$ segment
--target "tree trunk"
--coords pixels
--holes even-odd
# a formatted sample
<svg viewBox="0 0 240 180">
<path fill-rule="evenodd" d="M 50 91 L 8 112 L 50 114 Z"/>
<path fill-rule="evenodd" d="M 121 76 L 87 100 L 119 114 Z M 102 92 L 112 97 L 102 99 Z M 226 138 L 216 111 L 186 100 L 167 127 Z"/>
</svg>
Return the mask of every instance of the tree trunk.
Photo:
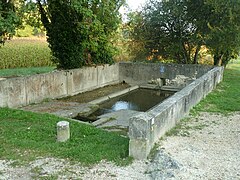
<svg viewBox="0 0 240 180">
<path fill-rule="evenodd" d="M 49 31 L 49 25 L 50 23 L 46 14 L 46 12 L 43 7 L 40 1 L 41 0 L 37 0 L 37 3 L 39 8 L 39 12 L 41 16 L 41 20 L 43 24 L 47 31 Z"/>
<path fill-rule="evenodd" d="M 219 66 L 221 66 L 223 55 L 222 54 L 218 55 L 220 54 L 215 54 L 214 57 L 214 65 Z"/>
<path fill-rule="evenodd" d="M 195 52 L 194 57 L 193 64 L 198 64 L 198 55 L 201 48 L 201 47 L 202 46 L 198 45 Z"/>
<path fill-rule="evenodd" d="M 183 54 L 185 62 L 184 64 L 189 64 L 190 63 L 190 59 L 191 59 L 189 55 L 188 54 L 187 50 L 184 43 L 182 43 L 183 50 Z"/>
</svg>

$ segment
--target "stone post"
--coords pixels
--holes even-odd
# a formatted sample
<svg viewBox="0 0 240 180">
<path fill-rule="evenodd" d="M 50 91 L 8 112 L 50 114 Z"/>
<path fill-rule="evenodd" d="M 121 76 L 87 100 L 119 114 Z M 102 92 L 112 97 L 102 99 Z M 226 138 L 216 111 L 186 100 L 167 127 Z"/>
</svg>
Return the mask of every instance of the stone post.
<svg viewBox="0 0 240 180">
<path fill-rule="evenodd" d="M 152 122 L 153 117 L 149 115 L 146 113 L 138 113 L 137 115 L 130 118 L 129 125 L 129 139 L 130 137 L 129 146 L 129 156 L 132 156 L 133 158 L 142 160 L 143 159 L 147 159 L 148 154 L 149 154 L 153 144 L 152 145 L 151 132 L 151 128 L 154 123 L 155 122 Z"/>
<path fill-rule="evenodd" d="M 65 121 L 61 121 L 57 123 L 57 141 L 60 142 L 66 142 L 70 137 L 70 133 L 69 122 Z"/>
</svg>

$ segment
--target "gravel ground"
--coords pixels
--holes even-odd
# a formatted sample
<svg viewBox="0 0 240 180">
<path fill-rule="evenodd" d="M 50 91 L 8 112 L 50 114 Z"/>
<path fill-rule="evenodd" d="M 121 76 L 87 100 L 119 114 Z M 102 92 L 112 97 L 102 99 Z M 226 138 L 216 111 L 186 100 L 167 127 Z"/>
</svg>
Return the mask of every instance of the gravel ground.
<svg viewBox="0 0 240 180">
<path fill-rule="evenodd" d="M 203 113 L 199 116 L 194 118 L 190 122 L 186 122 L 183 129 L 176 136 L 169 136 L 160 141 L 154 158 L 150 161 L 135 161 L 130 165 L 126 167 L 118 167 L 112 163 L 103 161 L 92 167 L 83 167 L 79 164 L 72 164 L 63 159 L 45 158 L 40 158 L 24 166 L 16 166 L 13 161 L 0 160 L 0 179 L 26 180 L 30 179 L 93 179 L 99 180 L 100 179 L 138 180 L 157 179 L 182 179 L 186 180 L 193 179 L 211 179 L 215 180 L 223 179 L 230 180 L 240 179 L 240 111 L 229 116 L 225 116 L 216 114 Z"/>
</svg>

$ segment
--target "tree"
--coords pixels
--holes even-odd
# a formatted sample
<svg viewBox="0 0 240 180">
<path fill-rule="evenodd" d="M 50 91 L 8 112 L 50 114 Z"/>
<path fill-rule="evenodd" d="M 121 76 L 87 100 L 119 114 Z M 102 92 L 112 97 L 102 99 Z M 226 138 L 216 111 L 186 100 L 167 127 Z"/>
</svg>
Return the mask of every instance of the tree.
<svg viewBox="0 0 240 180">
<path fill-rule="evenodd" d="M 240 0 L 233 1 L 229 0 L 205 0 L 197 1 L 197 5 L 195 0 L 190 0 L 188 3 L 188 15 L 192 17 L 193 21 L 197 28 L 197 32 L 200 36 L 200 44 L 204 45 L 208 48 L 210 53 L 214 56 L 214 65 L 226 65 L 231 58 L 236 58 L 240 50 L 240 13 L 239 15 L 240 7 Z"/>
<path fill-rule="evenodd" d="M 240 50 L 240 13 L 239 15 L 240 9 L 240 0 L 230 1 L 232 0 L 206 0 L 205 5 L 212 8 L 211 13 L 208 18 L 208 27 L 210 31 L 208 34 L 208 37 L 206 43 L 207 46 L 214 57 L 214 65 L 222 65 L 226 66 L 230 59 L 235 57 L 239 54 Z"/>
<path fill-rule="evenodd" d="M 24 27 L 29 26 L 33 28 L 33 30 L 32 34 L 35 35 L 44 35 L 45 28 L 44 27 L 41 21 L 41 18 L 36 1 L 30 0 L 26 0 L 24 4 L 21 7 L 19 11 L 21 13 L 22 25 L 17 29 L 26 28 Z"/>
<path fill-rule="evenodd" d="M 14 34 L 15 32 L 16 27 L 20 25 L 20 19 L 17 14 L 15 5 L 13 0 L 1 0 L 0 3 L 0 41 L 3 45 L 7 37 Z"/>
<path fill-rule="evenodd" d="M 200 50 L 203 46 L 208 48 L 210 53 L 214 56 L 214 64 L 224 65 L 229 61 L 231 57 L 235 56 L 239 53 L 240 47 L 240 0 L 233 1 L 229 0 L 170 0 L 172 1 L 166 0 L 158 1 L 150 0 L 145 7 L 142 14 L 143 18 L 141 25 L 136 27 L 137 30 L 141 32 L 139 36 L 144 38 L 146 52 L 153 54 L 157 57 L 169 58 L 174 59 L 179 63 L 199 63 L 197 58 Z"/>
<path fill-rule="evenodd" d="M 50 0 L 42 2 L 38 0 L 39 12 L 40 12 L 42 21 L 47 31 L 48 40 L 52 53 L 55 58 L 54 60 L 58 65 L 59 68 L 67 69 L 78 68 L 86 65 L 110 63 L 113 63 L 113 57 L 115 50 L 111 42 L 111 36 L 117 28 L 120 21 L 120 17 L 118 11 L 124 0 L 105 0 L 101 1 L 97 0 L 86 1 L 74 0 L 64 1 L 66 0 Z"/>
<path fill-rule="evenodd" d="M 150 0 L 145 7 L 142 14 L 143 18 L 143 22 L 141 22 L 141 26 L 138 26 L 134 31 L 139 31 L 143 34 L 139 37 L 144 37 L 145 47 L 149 55 L 153 53 L 156 59 L 160 57 L 170 59 L 176 59 L 178 63 L 191 63 L 193 55 L 192 53 L 195 47 L 193 39 L 196 38 L 195 31 L 196 33 L 196 27 L 192 23 L 190 18 L 187 14 L 187 7 L 185 1 L 174 0 L 170 1 L 166 0 L 160 1 L 154 1 Z"/>
</svg>

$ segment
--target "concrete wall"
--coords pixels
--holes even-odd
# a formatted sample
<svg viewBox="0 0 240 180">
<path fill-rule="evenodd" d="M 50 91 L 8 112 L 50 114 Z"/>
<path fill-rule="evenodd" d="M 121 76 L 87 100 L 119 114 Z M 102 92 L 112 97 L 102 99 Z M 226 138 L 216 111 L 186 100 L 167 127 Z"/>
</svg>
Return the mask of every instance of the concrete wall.
<svg viewBox="0 0 240 180">
<path fill-rule="evenodd" d="M 81 69 L 75 69 L 67 71 L 58 71 L 49 73 L 30 76 L 24 77 L 11 78 L 3 80 L 0 80 L 0 107 L 15 107 L 24 106 L 32 103 L 36 103 L 48 98 L 58 98 L 73 95 L 90 90 L 119 82 L 119 68 L 118 64 L 110 65 L 112 66 L 107 65 L 94 67 L 85 67 Z"/>
<path fill-rule="evenodd" d="M 79 93 L 84 92 L 95 89 L 101 87 L 119 82 L 119 68 L 118 64 L 110 65 L 112 66 L 107 65 L 94 67 L 88 68 L 90 67 L 84 67 L 80 69 L 76 69 L 68 71 L 68 95 L 75 95 Z"/>
<path fill-rule="evenodd" d="M 130 156 L 132 156 L 137 159 L 146 159 L 151 149 L 158 140 L 162 136 L 169 130 L 174 127 L 179 120 L 189 113 L 190 109 L 194 106 L 203 98 L 214 89 L 217 84 L 222 81 L 223 71 L 223 67 L 216 67 L 211 70 L 202 76 L 180 91 L 176 93 L 171 97 L 164 101 L 164 102 L 144 113 L 140 113 L 130 119 L 129 126 L 129 134 L 130 138 L 129 151 Z"/>
<path fill-rule="evenodd" d="M 196 72 L 197 72 L 197 78 L 200 77 L 211 69 L 213 68 L 213 66 L 195 65 L 189 64 L 185 65 L 181 64 L 172 64 L 152 63 L 120 63 L 119 65 L 120 77 L 120 81 L 124 81 L 130 84 L 138 84 L 145 83 L 151 79 L 162 78 L 174 79 L 177 75 L 184 75 L 190 77 L 194 77 Z"/>
</svg>

